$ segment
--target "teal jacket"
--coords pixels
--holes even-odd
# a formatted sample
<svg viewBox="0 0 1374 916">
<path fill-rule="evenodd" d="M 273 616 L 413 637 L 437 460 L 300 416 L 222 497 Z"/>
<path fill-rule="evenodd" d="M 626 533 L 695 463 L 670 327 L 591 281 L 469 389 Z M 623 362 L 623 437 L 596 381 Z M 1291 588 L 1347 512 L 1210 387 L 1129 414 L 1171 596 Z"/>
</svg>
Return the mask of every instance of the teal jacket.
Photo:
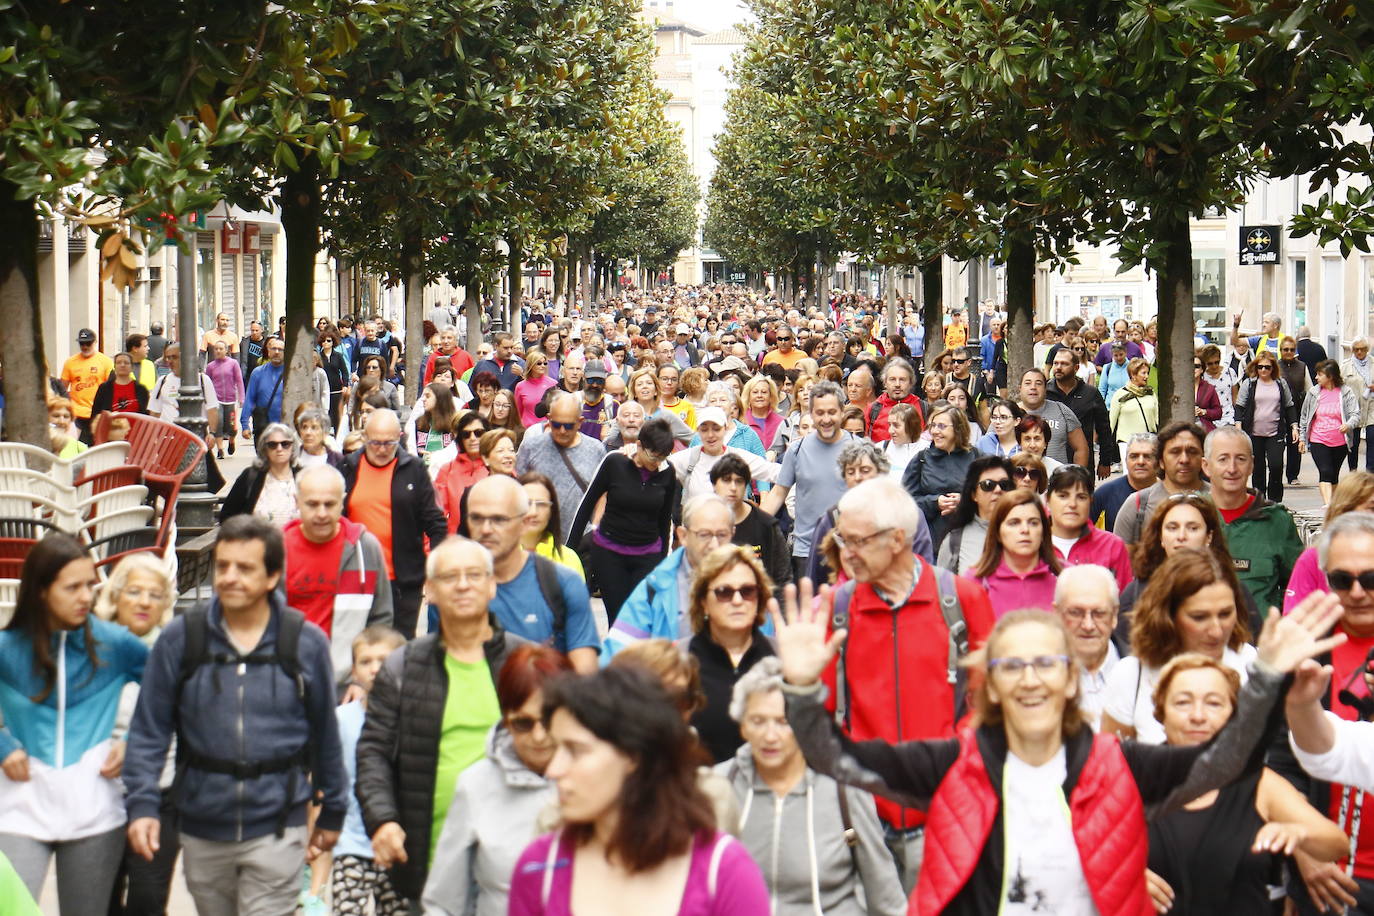
<svg viewBox="0 0 1374 916">
<path fill-rule="evenodd" d="M 1292 517 L 1285 508 L 1269 501 L 1251 489 L 1254 501 L 1244 514 L 1228 525 L 1224 520 L 1222 527 L 1240 581 L 1252 594 L 1263 617 L 1270 607 L 1282 608 L 1285 588 L 1296 561 L 1304 548 Z"/>
</svg>

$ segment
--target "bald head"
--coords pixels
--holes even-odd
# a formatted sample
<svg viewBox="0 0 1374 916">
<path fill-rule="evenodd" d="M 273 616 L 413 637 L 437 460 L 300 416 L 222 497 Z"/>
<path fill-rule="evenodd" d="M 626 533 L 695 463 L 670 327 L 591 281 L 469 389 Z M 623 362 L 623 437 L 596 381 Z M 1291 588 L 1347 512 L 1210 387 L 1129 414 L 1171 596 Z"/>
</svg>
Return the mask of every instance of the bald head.
<svg viewBox="0 0 1374 916">
<path fill-rule="evenodd" d="M 342 475 L 334 468 L 325 464 L 311 466 L 300 471 L 296 477 L 296 498 L 301 521 L 301 531 L 307 540 L 316 543 L 327 543 L 337 535 L 342 514 L 345 491 L 345 484 Z"/>
</svg>

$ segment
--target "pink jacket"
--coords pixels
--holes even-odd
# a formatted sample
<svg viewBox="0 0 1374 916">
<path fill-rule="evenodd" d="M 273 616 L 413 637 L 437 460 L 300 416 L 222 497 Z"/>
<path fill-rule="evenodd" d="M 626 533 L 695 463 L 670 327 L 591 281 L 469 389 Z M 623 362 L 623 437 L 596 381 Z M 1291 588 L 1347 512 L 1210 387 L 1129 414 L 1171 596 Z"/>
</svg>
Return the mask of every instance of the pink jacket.
<svg viewBox="0 0 1374 916">
<path fill-rule="evenodd" d="M 1056 554 L 1069 566 L 1092 564 L 1103 566 L 1114 573 L 1119 590 L 1124 590 L 1134 577 L 1128 549 L 1121 537 L 1088 524 L 1083 536 L 1072 546 L 1066 558 L 1056 547 Z"/>
<path fill-rule="evenodd" d="M 1325 574 L 1320 567 L 1316 549 L 1309 547 L 1300 554 L 1291 573 L 1284 596 L 1283 610 L 1285 614 L 1292 610 L 1300 601 L 1315 591 L 1328 591 L 1329 587 Z"/>
<path fill-rule="evenodd" d="M 991 576 L 984 578 L 969 572 L 964 577 L 983 585 L 988 594 L 995 618 L 999 618 L 1012 611 L 1024 609 L 1039 609 L 1049 612 L 1053 610 L 1053 601 L 1057 577 L 1043 561 L 1028 574 L 1022 577 L 1011 570 L 1004 559 Z"/>
</svg>

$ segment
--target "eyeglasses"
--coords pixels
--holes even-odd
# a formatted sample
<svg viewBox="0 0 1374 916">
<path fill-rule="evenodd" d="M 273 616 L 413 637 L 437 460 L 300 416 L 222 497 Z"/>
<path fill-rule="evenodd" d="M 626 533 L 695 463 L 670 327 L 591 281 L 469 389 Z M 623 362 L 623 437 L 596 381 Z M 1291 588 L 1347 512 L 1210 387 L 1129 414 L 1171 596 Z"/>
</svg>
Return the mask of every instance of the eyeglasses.
<svg viewBox="0 0 1374 916">
<path fill-rule="evenodd" d="M 989 659 L 988 664 L 989 670 L 1003 673 L 1013 679 L 1021 676 L 1024 671 L 1031 667 L 1039 677 L 1057 672 L 1062 666 L 1067 666 L 1070 659 L 1067 655 L 1041 655 L 1030 658 L 1006 657 Z"/>
<path fill-rule="evenodd" d="M 537 510 L 550 508 L 553 504 L 551 500 L 531 500 L 529 503 L 531 510 Z"/>
<path fill-rule="evenodd" d="M 455 584 L 472 583 L 479 584 L 485 581 L 491 574 L 486 569 L 454 570 L 430 577 L 439 583 L 446 585 Z"/>
<path fill-rule="evenodd" d="M 743 602 L 747 603 L 756 602 L 759 594 L 757 585 L 751 584 L 736 587 L 727 585 L 714 587 L 711 591 L 717 601 L 724 603 L 733 601 L 734 596 L 738 595 Z"/>
<path fill-rule="evenodd" d="M 1108 622 L 1112 616 L 1113 612 L 1108 610 L 1098 609 L 1087 610 L 1080 608 L 1074 608 L 1061 611 L 1064 618 L 1075 623 L 1080 623 L 1088 616 L 1096 624 L 1102 624 Z"/>
<path fill-rule="evenodd" d="M 389 440 L 366 440 L 366 446 L 379 449 L 395 449 L 399 444 L 399 440 L 395 439 Z"/>
<path fill-rule="evenodd" d="M 506 723 L 508 729 L 514 734 L 529 734 L 537 725 L 541 724 L 541 720 L 531 716 L 512 715 L 507 718 Z"/>
<path fill-rule="evenodd" d="M 892 530 L 892 528 L 883 528 L 866 536 L 856 537 L 852 536 L 846 537 L 836 529 L 832 530 L 834 541 L 841 549 L 861 550 L 876 538 Z"/>
<path fill-rule="evenodd" d="M 523 516 L 504 516 L 506 515 L 492 516 L 482 515 L 469 513 L 467 517 L 468 523 L 470 528 L 482 528 L 487 526 L 500 527 L 515 521 L 523 519 Z"/>
<path fill-rule="evenodd" d="M 477 427 L 460 430 L 457 435 L 459 439 L 478 438 L 483 434 L 484 430 L 478 427 Z"/>
<path fill-rule="evenodd" d="M 1013 468 L 1014 475 L 1019 478 L 1034 478 L 1038 480 L 1043 478 L 1043 472 L 1037 469 L 1022 466 Z"/>
<path fill-rule="evenodd" d="M 1351 590 L 1357 581 L 1364 591 L 1374 592 L 1374 570 L 1357 573 L 1341 570 L 1331 570 L 1326 573 L 1328 583 L 1333 590 L 1343 592 Z"/>
<path fill-rule="evenodd" d="M 1013 481 L 1008 478 L 1003 478 L 999 479 L 982 479 L 977 482 L 977 488 L 986 493 L 990 493 L 996 490 L 1000 490 L 1004 492 L 1008 492 L 1014 489 L 1015 485 Z"/>
<path fill-rule="evenodd" d="M 275 449 L 280 449 L 284 450 L 292 448 L 292 442 L 285 440 L 273 440 L 264 443 L 265 447 L 270 450 Z"/>
<path fill-rule="evenodd" d="M 1073 351 L 1078 353 L 1082 353 L 1086 352 L 1086 347 L 1073 347 Z"/>
<path fill-rule="evenodd" d="M 139 602 L 145 598 L 155 603 L 161 603 L 166 600 L 166 593 L 161 590 L 149 590 L 138 587 L 125 587 L 120 593 L 118 597 L 122 598 L 126 597 Z"/>
<path fill-rule="evenodd" d="M 1196 362 L 1193 367 L 1195 371 L 1201 371 L 1203 368 L 1202 364 Z"/>
<path fill-rule="evenodd" d="M 551 428 L 563 431 L 569 431 L 574 429 L 580 424 L 577 422 L 564 422 L 554 421 L 550 419 L 548 423 Z"/>
<path fill-rule="evenodd" d="M 727 531 L 703 531 L 699 530 L 695 531 L 689 529 L 688 533 L 694 537 L 703 541 L 721 543 L 728 543 L 733 537 L 733 530 Z"/>
</svg>

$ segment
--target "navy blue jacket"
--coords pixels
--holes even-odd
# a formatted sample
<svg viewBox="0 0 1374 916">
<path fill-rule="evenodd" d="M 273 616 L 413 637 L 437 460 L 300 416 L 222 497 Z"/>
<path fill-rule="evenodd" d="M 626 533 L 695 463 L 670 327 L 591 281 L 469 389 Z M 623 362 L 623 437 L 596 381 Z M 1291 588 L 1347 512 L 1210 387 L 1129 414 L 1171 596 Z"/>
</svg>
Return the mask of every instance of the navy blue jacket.
<svg viewBox="0 0 1374 916">
<path fill-rule="evenodd" d="M 306 622 L 297 648 L 307 695 L 303 708 L 294 681 L 277 665 L 204 664 L 191 675 L 180 695 L 179 716 L 187 743 L 202 755 L 253 762 L 289 756 L 307 741 L 317 748 L 316 786 L 323 792 L 323 806 L 316 825 L 326 830 L 340 830 L 346 813 L 349 786 L 335 713 L 337 698 L 328 638 L 316 625 Z M 130 728 L 123 772 L 128 818 L 158 817 L 160 798 L 159 781 L 174 733 L 186 626 L 182 615 L 167 625 L 153 648 L 146 664 L 138 703 Z M 221 842 L 240 842 L 273 833 L 285 806 L 292 773 L 271 773 L 241 782 L 229 775 L 188 768 L 180 780 L 180 829 L 194 837 Z M 207 650 L 213 655 L 239 655 L 226 636 L 218 597 L 209 604 Z M 297 770 L 287 826 L 304 825 L 312 784 Z M 269 595 L 272 617 L 255 652 L 273 653 L 284 599 L 275 591 Z"/>
</svg>

